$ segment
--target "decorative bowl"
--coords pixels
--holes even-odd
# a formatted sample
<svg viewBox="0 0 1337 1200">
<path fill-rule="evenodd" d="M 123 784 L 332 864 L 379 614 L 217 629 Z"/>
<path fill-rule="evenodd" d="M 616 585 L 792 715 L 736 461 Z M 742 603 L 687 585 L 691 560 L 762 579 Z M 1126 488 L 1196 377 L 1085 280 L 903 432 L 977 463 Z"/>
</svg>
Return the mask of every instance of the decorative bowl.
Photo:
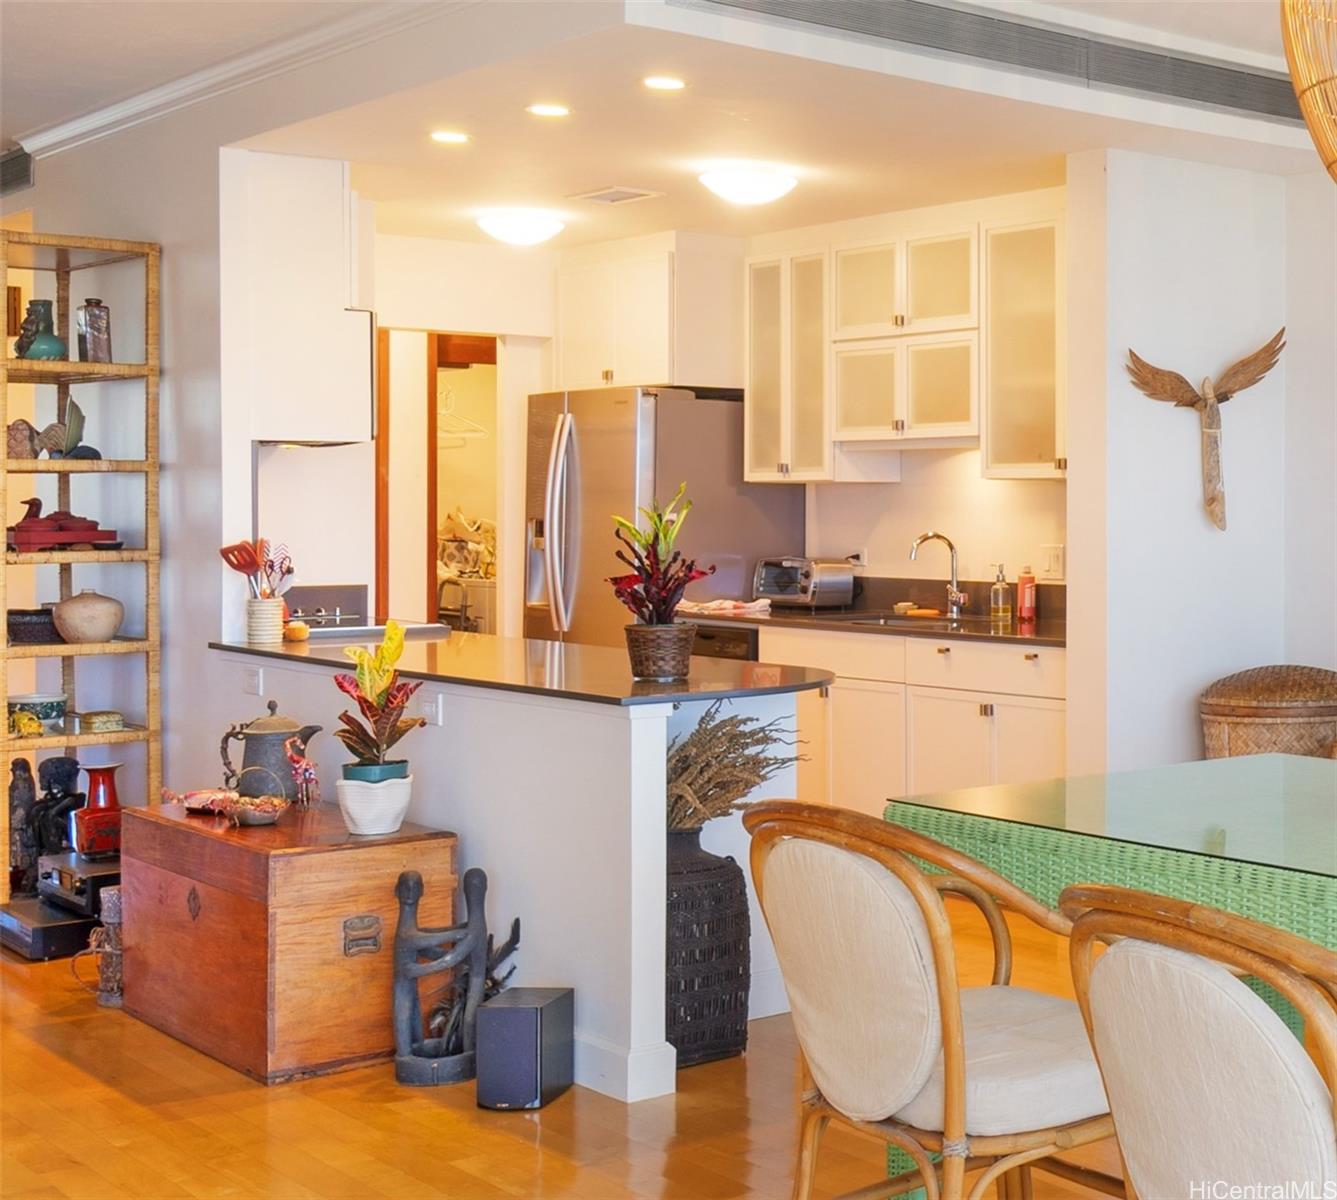
<svg viewBox="0 0 1337 1200">
<path fill-rule="evenodd" d="M 25 712 L 39 720 L 46 731 L 59 731 L 65 725 L 67 709 L 67 699 L 64 694 L 52 693 L 30 693 L 12 695 L 8 701 L 8 716 L 11 720 L 16 712 Z"/>
<path fill-rule="evenodd" d="M 56 627 L 51 605 L 34 609 L 10 609 L 7 615 L 7 633 L 10 645 L 58 644 L 63 640 Z"/>
</svg>

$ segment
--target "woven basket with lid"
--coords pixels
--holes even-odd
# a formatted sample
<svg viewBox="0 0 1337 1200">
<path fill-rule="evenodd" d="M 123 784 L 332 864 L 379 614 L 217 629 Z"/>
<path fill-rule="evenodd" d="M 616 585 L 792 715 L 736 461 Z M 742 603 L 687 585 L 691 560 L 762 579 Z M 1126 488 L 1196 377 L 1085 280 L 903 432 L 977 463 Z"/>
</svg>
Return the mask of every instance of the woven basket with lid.
<svg viewBox="0 0 1337 1200">
<path fill-rule="evenodd" d="M 1324 757 L 1337 755 L 1337 671 L 1298 665 L 1275 665 L 1249 669 L 1220 679 L 1206 688 L 1199 700 L 1207 758 L 1214 758 L 1266 753 L 1284 753 Z"/>
</svg>

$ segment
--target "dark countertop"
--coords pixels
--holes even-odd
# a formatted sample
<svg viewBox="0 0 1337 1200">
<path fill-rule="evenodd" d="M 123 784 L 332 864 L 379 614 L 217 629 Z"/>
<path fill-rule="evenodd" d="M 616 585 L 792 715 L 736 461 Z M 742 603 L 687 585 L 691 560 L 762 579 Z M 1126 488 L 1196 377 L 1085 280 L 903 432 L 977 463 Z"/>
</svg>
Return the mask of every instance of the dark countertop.
<svg viewBox="0 0 1337 1200">
<path fill-rule="evenodd" d="M 408 639 L 398 669 L 406 678 L 549 696 L 621 706 L 779 694 L 819 689 L 835 682 L 832 673 L 808 668 L 710 658 L 693 657 L 689 679 L 665 683 L 633 680 L 625 648 L 576 644 L 458 632 L 442 637 L 417 637 Z M 351 671 L 352 665 L 342 652 L 346 645 L 373 645 L 367 642 L 322 639 L 262 645 L 210 642 L 211 649 L 294 662 L 306 662 Z"/>
<path fill-rule="evenodd" d="M 960 623 L 949 622 L 947 618 L 893 618 L 888 625 L 864 624 L 850 618 L 861 615 L 844 610 L 823 616 L 820 610 L 773 608 L 769 616 L 714 614 L 703 616 L 681 614 L 680 620 L 704 624 L 746 624 L 777 628 L 847 632 L 940 639 L 946 637 L 956 639 L 1061 647 L 1066 646 L 1066 622 L 1062 620 L 1041 620 L 1022 627 L 1014 621 L 999 631 L 987 619 L 973 618 Z"/>
</svg>

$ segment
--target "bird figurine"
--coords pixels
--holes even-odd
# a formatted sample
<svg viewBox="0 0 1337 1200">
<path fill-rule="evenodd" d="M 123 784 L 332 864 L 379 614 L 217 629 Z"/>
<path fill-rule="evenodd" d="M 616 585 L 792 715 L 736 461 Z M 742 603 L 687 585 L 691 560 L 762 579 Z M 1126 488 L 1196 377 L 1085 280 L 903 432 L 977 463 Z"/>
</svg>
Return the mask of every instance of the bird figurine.
<svg viewBox="0 0 1337 1200">
<path fill-rule="evenodd" d="M 1134 385 L 1150 398 L 1196 409 L 1200 415 L 1204 504 L 1211 521 L 1221 530 L 1226 529 L 1225 495 L 1221 461 L 1221 420 L 1219 406 L 1239 392 L 1260 382 L 1275 365 L 1285 344 L 1285 327 L 1260 349 L 1230 366 L 1214 381 L 1209 377 L 1205 378 L 1200 389 L 1195 389 L 1184 376 L 1176 372 L 1153 366 L 1130 349 L 1127 369 Z"/>
</svg>

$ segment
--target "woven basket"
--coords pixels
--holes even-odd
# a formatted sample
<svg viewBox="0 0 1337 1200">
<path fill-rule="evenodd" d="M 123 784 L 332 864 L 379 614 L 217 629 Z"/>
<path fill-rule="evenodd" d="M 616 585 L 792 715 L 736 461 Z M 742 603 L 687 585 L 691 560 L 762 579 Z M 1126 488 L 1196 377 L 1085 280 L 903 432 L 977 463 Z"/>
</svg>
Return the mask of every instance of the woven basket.
<svg viewBox="0 0 1337 1200">
<path fill-rule="evenodd" d="M 700 848 L 699 831 L 668 832 L 666 1007 L 666 1038 L 678 1050 L 678 1068 L 741 1054 L 746 1049 L 750 967 L 750 924 L 746 884 L 742 870 L 732 858 L 722 858 Z"/>
<path fill-rule="evenodd" d="M 1206 757 L 1215 758 L 1267 753 L 1283 753 L 1320 757 L 1328 755 L 1337 738 L 1337 672 L 1315 667 L 1291 665 L 1257 667 L 1220 679 L 1203 691 L 1200 702 Z"/>
<path fill-rule="evenodd" d="M 685 624 L 653 625 L 634 624 L 624 627 L 632 673 L 636 679 L 666 682 L 685 678 L 689 672 L 691 654 L 696 634 L 696 625 Z"/>
</svg>

